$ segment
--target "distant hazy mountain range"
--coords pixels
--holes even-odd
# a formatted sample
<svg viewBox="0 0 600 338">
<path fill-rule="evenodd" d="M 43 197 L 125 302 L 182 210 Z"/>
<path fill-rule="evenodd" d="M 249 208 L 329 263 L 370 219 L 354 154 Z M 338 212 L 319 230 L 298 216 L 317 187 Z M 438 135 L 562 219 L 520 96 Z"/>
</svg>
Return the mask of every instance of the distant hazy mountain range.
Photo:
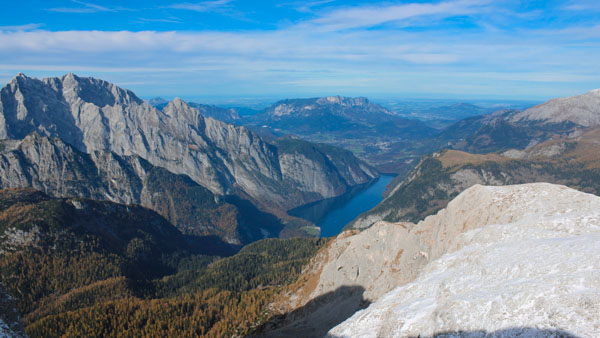
<svg viewBox="0 0 600 338">
<path fill-rule="evenodd" d="M 280 101 L 258 114 L 248 117 L 243 123 L 263 131 L 268 131 L 275 134 L 293 134 L 314 142 L 322 142 L 342 147 L 352 151 L 360 157 L 381 170 L 396 172 L 401 171 L 405 161 L 412 158 L 414 154 L 405 151 L 402 144 L 408 142 L 413 144 L 437 134 L 437 130 L 427 126 L 419 120 L 403 118 L 396 114 L 377 104 L 372 103 L 366 98 L 352 98 L 335 96 L 331 97 L 304 99 L 291 99 Z"/>
</svg>

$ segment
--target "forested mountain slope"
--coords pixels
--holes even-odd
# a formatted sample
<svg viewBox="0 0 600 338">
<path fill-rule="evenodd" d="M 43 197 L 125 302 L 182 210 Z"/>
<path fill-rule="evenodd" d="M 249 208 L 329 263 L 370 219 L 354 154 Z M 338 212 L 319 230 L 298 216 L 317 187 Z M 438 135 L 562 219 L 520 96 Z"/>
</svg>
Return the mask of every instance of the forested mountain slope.
<svg viewBox="0 0 600 338">
<path fill-rule="evenodd" d="M 158 214 L 142 207 L 74 198 L 53 198 L 32 189 L 0 189 L 0 276 L 2 283 L 15 299 L 25 323 L 27 332 L 31 337 L 68 336 L 115 336 L 144 334 L 154 336 L 218 336 L 248 333 L 271 315 L 268 305 L 284 286 L 296 280 L 303 266 L 326 241 L 317 239 L 265 240 L 248 245 L 235 255 L 224 259 L 201 254 L 203 242 L 194 236 L 185 236 Z"/>
</svg>

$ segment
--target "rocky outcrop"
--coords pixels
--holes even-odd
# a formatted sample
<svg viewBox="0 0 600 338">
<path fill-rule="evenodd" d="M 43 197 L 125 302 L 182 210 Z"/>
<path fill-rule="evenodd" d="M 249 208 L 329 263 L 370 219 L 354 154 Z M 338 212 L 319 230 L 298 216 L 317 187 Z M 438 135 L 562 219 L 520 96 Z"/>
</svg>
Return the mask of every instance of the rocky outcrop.
<svg viewBox="0 0 600 338">
<path fill-rule="evenodd" d="M 364 292 L 369 298 L 387 289 L 397 287 L 329 332 L 332 337 L 389 337 L 451 335 L 485 334 L 495 336 L 524 334 L 538 336 L 571 336 L 592 337 L 600 334 L 597 315 L 600 304 L 600 277 L 597 272 L 600 268 L 600 211 L 600 198 L 561 186 L 546 184 L 528 184 L 519 186 L 493 187 L 476 186 L 467 190 L 450 203 L 446 209 L 407 229 L 397 224 L 385 224 L 358 234 L 342 255 L 325 265 L 318 285 L 329 289 L 350 283 L 363 284 L 362 280 L 324 269 L 332 265 L 338 266 L 349 265 L 356 269 L 379 263 L 382 269 L 379 276 L 365 285 L 366 289 L 380 292 Z M 359 260 L 361 254 L 354 254 L 350 248 L 360 250 L 359 243 L 376 245 L 373 239 L 386 240 L 387 236 L 375 236 L 384 232 L 406 232 L 405 239 L 394 248 Z M 397 284 L 389 283 L 389 276 L 398 273 Z M 386 267 L 377 261 L 389 262 Z M 396 254 L 397 260 L 390 259 Z"/>
<path fill-rule="evenodd" d="M 163 167 L 176 174 L 185 174 L 199 184 L 219 195 L 239 193 L 271 207 L 287 209 L 316 200 L 337 195 L 323 195 L 319 192 L 302 190 L 295 180 L 283 173 L 277 148 L 263 141 L 244 127 L 237 127 L 203 116 L 201 112 L 179 99 L 172 100 L 161 112 L 142 100 L 131 92 L 104 81 L 91 78 L 82 78 L 70 73 L 60 78 L 32 79 L 20 73 L 0 91 L 0 138 L 21 139 L 34 131 L 43 135 L 59 137 L 83 152 L 103 151 L 125 156 L 136 155 L 156 166 Z M 374 177 L 373 172 L 365 172 L 359 181 L 350 180 L 343 183 L 350 185 L 365 183 Z M 338 186 L 334 191 L 343 193 L 349 186 Z"/>
<path fill-rule="evenodd" d="M 357 311 L 361 305 L 375 302 L 330 332 L 332 336 L 354 337 L 429 336 L 445 332 L 493 331 L 515 327 L 529 327 L 569 331 L 586 336 L 596 336 L 600 331 L 594 314 L 600 306 L 600 280 L 596 272 L 600 267 L 598 239 L 600 235 L 600 198 L 562 186 L 542 183 L 494 187 L 477 185 L 466 190 L 448 204 L 447 208 L 417 224 L 380 222 L 361 232 L 355 230 L 342 233 L 317 255 L 303 273 L 303 279 L 278 306 L 282 312 L 304 314 L 295 318 L 291 316 L 284 326 L 275 331 L 293 335 L 296 328 L 322 334 L 344 318 L 335 317 L 341 312 L 346 314 L 351 304 Z M 354 293 L 337 296 L 338 290 L 346 290 L 351 286 Z M 348 304 L 347 300 L 353 298 L 363 299 L 361 303 Z"/>
</svg>

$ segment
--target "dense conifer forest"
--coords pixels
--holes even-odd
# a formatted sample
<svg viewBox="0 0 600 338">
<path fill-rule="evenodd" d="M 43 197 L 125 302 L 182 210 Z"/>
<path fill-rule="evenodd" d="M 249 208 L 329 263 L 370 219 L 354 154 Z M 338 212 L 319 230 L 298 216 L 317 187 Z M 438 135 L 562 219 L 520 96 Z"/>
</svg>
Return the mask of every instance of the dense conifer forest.
<svg viewBox="0 0 600 338">
<path fill-rule="evenodd" d="M 77 199 L 55 199 L 31 189 L 14 189 L 0 191 L 0 231 L 11 234 L 0 239 L 0 267 L 2 283 L 16 299 L 30 337 L 91 336 L 218 336 L 247 334 L 270 318 L 269 305 L 284 287 L 297 279 L 303 266 L 326 243 L 326 239 L 265 239 L 249 245 L 233 256 L 224 258 L 199 254 L 194 241 L 180 232 L 156 213 L 140 207 Z"/>
</svg>

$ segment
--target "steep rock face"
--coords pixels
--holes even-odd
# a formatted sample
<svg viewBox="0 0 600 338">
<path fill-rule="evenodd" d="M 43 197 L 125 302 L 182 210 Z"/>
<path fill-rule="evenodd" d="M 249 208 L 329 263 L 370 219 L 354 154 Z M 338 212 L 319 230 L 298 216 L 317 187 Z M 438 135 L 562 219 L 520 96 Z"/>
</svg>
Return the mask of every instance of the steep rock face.
<svg viewBox="0 0 600 338">
<path fill-rule="evenodd" d="M 246 243 L 263 237 L 259 229 L 249 229 L 242 218 L 244 214 L 236 206 L 217 199 L 211 192 L 182 175 L 176 175 L 162 168 L 154 166 L 137 156 L 120 156 L 110 152 L 95 151 L 90 154 L 81 152 L 57 138 L 49 138 L 33 133 L 20 140 L 5 140 L 0 142 L 0 188 L 17 188 L 32 187 L 55 197 L 79 197 L 128 204 L 139 204 L 158 212 L 185 233 L 200 235 L 217 235 L 227 242 L 234 244 Z M 272 231 L 272 236 L 277 233 L 266 224 L 262 224 L 266 231 Z"/>
<path fill-rule="evenodd" d="M 552 123 L 557 123 L 570 122 L 587 127 L 595 127 L 600 126 L 600 89 L 596 89 L 584 94 L 570 97 L 554 99 L 526 110 L 511 117 L 511 121 L 542 121 Z"/>
<path fill-rule="evenodd" d="M 302 191 L 300 200 L 286 196 L 286 191 L 296 195 L 298 187 L 293 185 L 293 181 L 282 175 L 277 149 L 242 127 L 236 127 L 204 116 L 198 111 L 179 99 L 174 99 L 161 112 L 139 99 L 131 92 L 104 81 L 91 78 L 81 78 L 69 73 L 61 78 L 33 79 L 19 74 L 1 90 L 0 113 L 0 138 L 21 139 L 33 131 L 50 136 L 58 136 L 81 151 L 90 153 L 94 151 L 114 152 L 119 155 L 138 155 L 156 166 L 163 167 L 174 173 L 187 175 L 196 182 L 217 194 L 230 194 L 238 192 L 249 195 L 255 200 L 286 209 L 333 195 L 323 196 L 313 191 Z M 365 183 L 373 177 L 366 172 L 366 181 L 346 181 L 351 185 Z M 345 191 L 345 187 L 338 187 L 337 191 Z M 281 189 L 285 184 L 290 189 Z"/>
<path fill-rule="evenodd" d="M 345 192 L 344 187 L 349 186 L 353 182 L 368 182 L 370 178 L 378 176 L 377 172 L 357 159 L 348 151 L 322 144 L 315 144 L 297 139 L 279 139 L 275 144 L 279 152 L 282 174 L 299 186 L 301 191 L 313 191 L 323 196 L 336 196 Z"/>
<path fill-rule="evenodd" d="M 442 333 L 469 334 L 525 334 L 538 336 L 562 333 L 588 337 L 597 336 L 600 332 L 597 314 L 600 307 L 600 258 L 600 198 L 561 186 L 540 183 L 516 186 L 496 187 L 475 186 L 467 190 L 450 203 L 446 209 L 409 229 L 409 238 L 415 236 L 411 246 L 402 243 L 386 254 L 393 256 L 398 251 L 401 263 L 408 249 L 419 250 L 416 256 L 407 260 L 423 260 L 422 264 L 415 265 L 420 276 L 409 284 L 400 279 L 395 289 L 329 332 L 332 337 L 380 337 L 431 336 Z M 352 264 L 362 268 L 371 258 L 355 261 L 361 256 L 351 257 L 351 250 L 327 264 Z M 388 224 L 361 233 L 353 237 L 366 237 L 382 230 L 393 232 L 399 229 L 398 225 Z M 343 284 L 350 282 L 348 278 L 334 279 L 323 271 L 320 285 Z M 380 286 L 381 290 L 388 288 L 386 279 L 380 277 L 366 287 Z M 415 267 L 403 266 L 400 272 L 402 276 L 415 274 Z M 393 273 L 391 266 L 382 270 L 383 276 Z M 379 256 L 374 261 L 386 258 Z"/>
<path fill-rule="evenodd" d="M 512 149 L 499 154 L 474 154 L 451 150 L 444 151 L 425 158 L 405 179 L 389 189 L 389 193 L 381 203 L 352 222 L 351 227 L 360 228 L 368 227 L 380 220 L 393 222 L 402 221 L 418 221 L 446 206 L 449 201 L 465 189 L 475 184 L 494 185 L 516 184 L 536 182 L 546 182 L 566 185 L 587 192 L 600 195 L 600 129 L 594 129 L 574 138 L 556 139 L 522 150 Z"/>
<path fill-rule="evenodd" d="M 200 111 L 203 116 L 208 117 L 214 118 L 214 119 L 228 123 L 234 123 L 239 121 L 240 119 L 239 113 L 234 109 L 229 109 L 218 107 L 213 105 L 209 105 L 192 102 L 187 103 L 192 107 Z M 160 97 L 156 97 L 146 101 L 149 104 L 159 110 L 163 110 L 170 102 Z"/>
</svg>

